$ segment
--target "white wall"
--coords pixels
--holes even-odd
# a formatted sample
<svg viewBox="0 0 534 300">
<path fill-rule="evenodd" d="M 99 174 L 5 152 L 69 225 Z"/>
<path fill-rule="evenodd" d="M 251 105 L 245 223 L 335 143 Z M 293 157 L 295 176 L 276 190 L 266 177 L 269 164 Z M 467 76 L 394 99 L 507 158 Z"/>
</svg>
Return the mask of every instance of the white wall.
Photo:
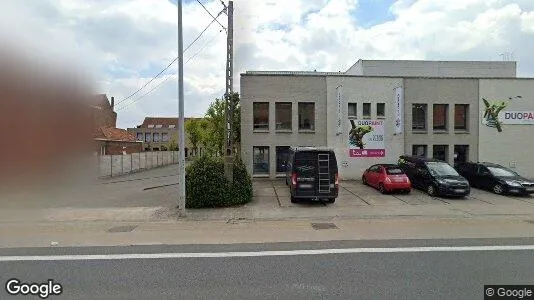
<svg viewBox="0 0 534 300">
<path fill-rule="evenodd" d="M 508 106 L 503 110 L 518 111 L 534 111 L 534 79 L 481 79 L 479 82 L 480 106 L 479 119 L 479 161 L 484 161 L 497 163 L 512 168 L 515 161 L 515 171 L 529 178 L 534 179 L 534 125 L 503 125 L 502 132 L 498 132 L 496 128 L 488 127 L 482 124 L 485 105 L 482 102 L 482 97 L 491 102 L 493 101 L 504 101 L 511 97 L 521 95 L 522 99 L 510 101 Z"/>
<path fill-rule="evenodd" d="M 327 141 L 328 147 L 334 148 L 338 161 L 340 176 L 342 180 L 351 179 L 360 179 L 364 170 L 373 164 L 380 163 L 396 163 L 398 159 L 399 155 L 403 154 L 404 148 L 404 133 L 399 135 L 393 135 L 394 131 L 394 88 L 402 86 L 403 81 L 402 78 L 377 78 L 345 77 L 337 76 L 333 77 L 327 76 Z M 349 158 L 348 135 L 351 126 L 348 118 L 347 105 L 348 102 L 356 102 L 358 107 L 358 118 L 361 119 L 364 102 L 372 103 L 371 106 L 372 119 L 376 119 L 376 103 L 386 103 L 385 110 L 385 140 L 386 156 L 378 158 Z M 340 135 L 336 135 L 337 123 L 337 94 L 336 87 L 343 83 L 343 103 L 342 107 L 343 119 L 343 133 Z M 346 167 L 342 166 L 344 162 L 348 163 Z"/>
<path fill-rule="evenodd" d="M 98 160 L 99 176 L 103 178 L 108 177 L 112 177 L 135 172 L 147 169 L 178 163 L 178 151 L 156 151 L 154 152 L 143 152 L 124 155 L 112 155 L 98 156 L 97 159 Z"/>
</svg>

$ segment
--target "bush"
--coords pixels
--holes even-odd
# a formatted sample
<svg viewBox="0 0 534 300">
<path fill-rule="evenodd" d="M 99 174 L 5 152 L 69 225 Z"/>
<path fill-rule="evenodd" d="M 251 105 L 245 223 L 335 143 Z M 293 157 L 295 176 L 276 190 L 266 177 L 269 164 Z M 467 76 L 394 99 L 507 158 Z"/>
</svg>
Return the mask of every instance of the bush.
<svg viewBox="0 0 534 300">
<path fill-rule="evenodd" d="M 204 156 L 194 160 L 186 169 L 186 208 L 198 208 L 221 207 L 231 206 L 244 204 L 250 202 L 252 198 L 252 180 L 246 169 L 245 165 L 238 158 L 234 162 L 234 183 L 232 184 L 224 177 L 224 160 L 220 157 L 214 157 Z"/>
</svg>

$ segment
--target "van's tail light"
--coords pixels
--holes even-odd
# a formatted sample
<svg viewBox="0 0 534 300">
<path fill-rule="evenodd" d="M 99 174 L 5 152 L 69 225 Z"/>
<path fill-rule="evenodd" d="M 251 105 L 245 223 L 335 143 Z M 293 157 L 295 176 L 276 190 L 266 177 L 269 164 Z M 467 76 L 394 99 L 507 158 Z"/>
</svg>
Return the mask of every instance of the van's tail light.
<svg viewBox="0 0 534 300">
<path fill-rule="evenodd" d="M 336 186 L 339 185 L 339 173 L 336 173 L 335 178 L 335 184 Z"/>
<path fill-rule="evenodd" d="M 296 173 L 292 173 L 291 178 L 292 184 L 295 185 L 297 184 L 297 175 Z"/>
</svg>

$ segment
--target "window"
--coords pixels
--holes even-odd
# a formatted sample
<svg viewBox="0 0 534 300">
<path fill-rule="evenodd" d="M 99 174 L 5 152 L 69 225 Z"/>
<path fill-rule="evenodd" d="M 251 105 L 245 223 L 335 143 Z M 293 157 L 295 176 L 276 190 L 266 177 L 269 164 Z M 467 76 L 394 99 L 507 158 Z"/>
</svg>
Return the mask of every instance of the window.
<svg viewBox="0 0 534 300">
<path fill-rule="evenodd" d="M 161 133 L 161 137 L 163 142 L 165 142 L 169 141 L 169 137 L 168 133 Z"/>
<path fill-rule="evenodd" d="M 377 117 L 385 117 L 385 103 L 377 103 L 376 106 L 376 111 Z"/>
<path fill-rule="evenodd" d="M 292 103 L 287 102 L 283 102 L 281 103 L 276 103 L 275 106 L 275 112 L 276 130 L 291 130 L 292 128 Z"/>
<path fill-rule="evenodd" d="M 253 129 L 256 130 L 268 130 L 269 128 L 269 103 L 267 102 L 254 102 L 253 105 Z"/>
<path fill-rule="evenodd" d="M 315 130 L 315 114 L 314 103 L 310 103 L 306 102 L 307 103 L 298 103 L 299 128 L 299 130 Z"/>
<path fill-rule="evenodd" d="M 148 128 L 154 128 L 154 125 L 150 124 L 152 125 L 148 125 Z"/>
<path fill-rule="evenodd" d="M 351 118 L 357 118 L 357 103 L 348 103 L 348 117 Z"/>
<path fill-rule="evenodd" d="M 277 146 L 276 149 L 276 172 L 278 173 L 282 173 L 286 172 L 286 165 L 289 157 L 289 153 L 290 147 L 288 146 Z"/>
<path fill-rule="evenodd" d="M 412 148 L 412 155 L 417 156 L 423 157 L 427 157 L 427 145 L 413 145 Z"/>
<path fill-rule="evenodd" d="M 469 146 L 467 145 L 454 145 L 454 165 L 456 165 L 459 163 L 463 163 L 468 162 L 469 152 Z"/>
<path fill-rule="evenodd" d="M 259 147 L 253 147 L 253 174 L 269 174 L 269 147 L 261 146 Z"/>
<path fill-rule="evenodd" d="M 467 130 L 467 124 L 469 109 L 469 105 L 467 104 L 457 104 L 455 105 L 454 118 L 454 126 L 455 130 Z"/>
<path fill-rule="evenodd" d="M 160 133 L 153 133 L 153 141 L 155 142 L 159 142 L 160 140 Z"/>
<path fill-rule="evenodd" d="M 426 128 L 427 120 L 427 104 L 412 104 L 412 130 L 424 131 L 428 128 Z"/>
<path fill-rule="evenodd" d="M 370 118 L 371 116 L 371 103 L 363 103 L 363 117 L 366 118 Z"/>
<path fill-rule="evenodd" d="M 173 124 L 168 126 L 170 127 L 168 128 L 174 128 L 177 126 Z"/>
<path fill-rule="evenodd" d="M 143 141 L 144 134 L 139 132 L 138 134 L 137 132 L 137 140 L 139 141 Z"/>
<path fill-rule="evenodd" d="M 162 125 L 155 125 L 155 128 L 162 128 Z"/>
<path fill-rule="evenodd" d="M 433 148 L 433 158 L 447 162 L 448 160 L 448 145 L 434 145 Z"/>
<path fill-rule="evenodd" d="M 150 133 L 145 133 L 145 142 L 151 142 L 152 134 Z"/>
<path fill-rule="evenodd" d="M 448 104 L 434 104 L 433 107 L 433 129 L 436 130 L 447 130 L 447 122 L 448 108 Z"/>
</svg>

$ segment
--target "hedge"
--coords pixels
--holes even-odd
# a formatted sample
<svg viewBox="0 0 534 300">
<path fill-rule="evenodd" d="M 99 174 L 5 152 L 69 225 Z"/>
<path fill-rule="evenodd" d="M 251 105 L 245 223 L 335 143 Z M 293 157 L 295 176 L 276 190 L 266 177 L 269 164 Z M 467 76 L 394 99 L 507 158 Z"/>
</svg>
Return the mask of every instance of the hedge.
<svg viewBox="0 0 534 300">
<path fill-rule="evenodd" d="M 203 156 L 194 160 L 186 169 L 186 208 L 204 208 L 223 207 L 241 205 L 250 202 L 252 198 L 252 180 L 241 160 L 237 159 L 234 162 L 234 183 L 232 184 L 225 178 L 224 171 L 224 160 L 220 157 Z"/>
</svg>

